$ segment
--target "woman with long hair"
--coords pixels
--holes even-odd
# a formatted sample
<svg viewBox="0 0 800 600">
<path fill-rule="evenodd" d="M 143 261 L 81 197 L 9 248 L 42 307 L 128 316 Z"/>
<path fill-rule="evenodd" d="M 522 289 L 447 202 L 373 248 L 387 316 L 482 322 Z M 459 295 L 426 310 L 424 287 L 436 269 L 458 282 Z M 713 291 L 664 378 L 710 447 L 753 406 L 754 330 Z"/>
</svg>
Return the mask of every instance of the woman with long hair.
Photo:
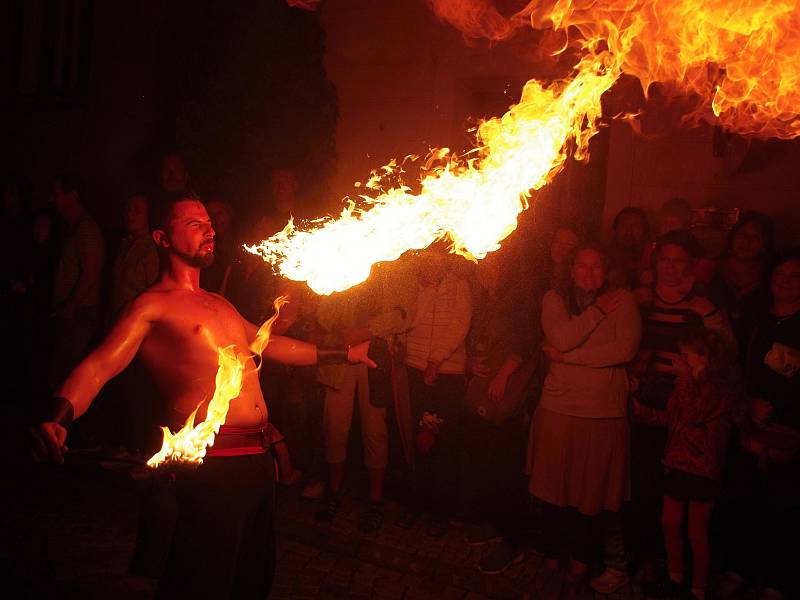
<svg viewBox="0 0 800 600">
<path fill-rule="evenodd" d="M 567 580 L 568 595 L 583 588 L 590 552 L 592 533 L 603 511 L 618 512 L 627 494 L 628 445 L 629 439 L 627 414 L 628 380 L 624 365 L 636 355 L 641 335 L 641 323 L 634 296 L 625 289 L 609 289 L 607 257 L 597 245 L 581 244 L 570 259 L 570 278 L 545 294 L 542 307 L 542 325 L 545 338 L 543 350 L 550 362 L 540 401 L 532 421 L 529 456 L 530 478 L 529 492 L 543 503 L 544 551 L 550 575 L 556 576 L 562 561 L 569 561 Z"/>
</svg>

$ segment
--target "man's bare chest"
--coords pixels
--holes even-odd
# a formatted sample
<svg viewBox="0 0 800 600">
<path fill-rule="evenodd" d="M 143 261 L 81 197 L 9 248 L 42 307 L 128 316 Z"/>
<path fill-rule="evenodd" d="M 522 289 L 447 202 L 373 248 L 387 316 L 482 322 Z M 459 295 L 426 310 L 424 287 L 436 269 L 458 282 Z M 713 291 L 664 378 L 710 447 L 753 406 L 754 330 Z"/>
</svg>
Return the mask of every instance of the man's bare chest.
<svg viewBox="0 0 800 600">
<path fill-rule="evenodd" d="M 245 325 L 242 316 L 226 302 L 213 296 L 188 297 L 174 303 L 159 321 L 153 332 L 155 337 L 161 342 L 212 348 L 215 352 L 217 348 L 232 345 L 246 347 L 247 343 Z"/>
</svg>

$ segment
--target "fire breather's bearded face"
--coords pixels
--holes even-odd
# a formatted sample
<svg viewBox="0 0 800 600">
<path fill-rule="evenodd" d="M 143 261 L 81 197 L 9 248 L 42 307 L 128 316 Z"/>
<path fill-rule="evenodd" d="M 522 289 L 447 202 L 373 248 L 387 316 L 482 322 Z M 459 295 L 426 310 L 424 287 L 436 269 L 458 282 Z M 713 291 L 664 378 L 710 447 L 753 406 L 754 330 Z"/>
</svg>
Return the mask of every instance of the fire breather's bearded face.
<svg viewBox="0 0 800 600">
<path fill-rule="evenodd" d="M 167 235 L 168 251 L 180 257 L 188 264 L 197 268 L 204 268 L 212 264 L 214 257 L 214 237 L 215 233 L 209 216 L 204 205 L 198 201 L 191 200 L 176 203 L 173 208 L 173 212 Z"/>
</svg>

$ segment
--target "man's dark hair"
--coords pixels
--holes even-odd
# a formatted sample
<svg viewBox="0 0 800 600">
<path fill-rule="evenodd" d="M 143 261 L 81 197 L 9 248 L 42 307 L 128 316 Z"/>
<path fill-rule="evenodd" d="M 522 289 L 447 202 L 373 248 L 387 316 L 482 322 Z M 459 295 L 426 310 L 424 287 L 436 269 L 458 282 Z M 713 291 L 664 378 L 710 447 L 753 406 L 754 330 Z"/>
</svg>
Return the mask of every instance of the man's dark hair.
<svg viewBox="0 0 800 600">
<path fill-rule="evenodd" d="M 613 229 L 616 230 L 621 219 L 627 216 L 636 216 L 641 220 L 645 236 L 649 235 L 650 229 L 649 221 L 645 212 L 640 207 L 628 206 L 618 212 L 613 221 Z"/>
<path fill-rule="evenodd" d="M 174 205 L 183 201 L 201 201 L 197 195 L 189 193 L 177 193 L 168 196 L 158 202 L 154 202 L 150 207 L 150 222 L 151 230 L 167 230 L 173 214 Z"/>
<path fill-rule="evenodd" d="M 53 183 L 59 182 L 58 183 L 62 191 L 67 194 L 75 192 L 79 200 L 83 200 L 85 191 L 85 182 L 83 178 L 75 174 L 69 173 L 65 173 L 55 176 L 53 179 Z"/>
<path fill-rule="evenodd" d="M 731 242 L 736 233 L 748 224 L 753 224 L 761 230 L 764 241 L 764 245 L 761 258 L 768 261 L 774 252 L 775 225 L 773 219 L 765 213 L 754 211 L 747 211 L 740 217 L 730 230 L 728 237 L 728 248 L 730 248 Z"/>
<path fill-rule="evenodd" d="M 656 257 L 660 254 L 662 248 L 668 245 L 674 245 L 679 247 L 686 251 L 692 259 L 697 259 L 702 257 L 705 253 L 701 245 L 695 236 L 689 231 L 685 229 L 677 229 L 669 232 L 658 238 L 653 256 Z"/>
</svg>

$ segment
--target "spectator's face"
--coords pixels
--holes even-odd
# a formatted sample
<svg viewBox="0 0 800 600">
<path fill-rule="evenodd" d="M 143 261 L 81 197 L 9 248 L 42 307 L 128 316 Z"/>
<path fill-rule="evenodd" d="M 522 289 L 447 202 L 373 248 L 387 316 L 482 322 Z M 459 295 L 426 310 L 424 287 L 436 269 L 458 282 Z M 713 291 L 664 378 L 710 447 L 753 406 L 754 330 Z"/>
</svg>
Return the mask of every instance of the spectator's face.
<svg viewBox="0 0 800 600">
<path fill-rule="evenodd" d="M 556 265 L 560 265 L 564 263 L 575 249 L 579 242 L 577 235 L 574 231 L 568 228 L 561 228 L 556 231 L 550 247 L 550 254 L 551 258 Z"/>
<path fill-rule="evenodd" d="M 763 232 L 759 226 L 754 223 L 750 222 L 741 227 L 732 237 L 730 251 L 731 255 L 740 259 L 754 259 L 758 257 L 764 249 L 764 239 Z"/>
<path fill-rule="evenodd" d="M 180 192 L 185 191 L 188 181 L 188 172 L 184 162 L 179 156 L 173 155 L 168 155 L 162 160 L 161 179 L 161 186 L 164 191 L 169 192 Z"/>
<path fill-rule="evenodd" d="M 161 244 L 171 253 L 183 258 L 186 263 L 195 267 L 202 268 L 212 264 L 214 257 L 214 231 L 211 220 L 204 205 L 200 201 L 189 200 L 176 203 L 173 207 L 172 217 L 166 235 Z"/>
<path fill-rule="evenodd" d="M 672 287 L 678 286 L 685 281 L 687 277 L 691 274 L 692 262 L 690 255 L 682 247 L 671 244 L 667 244 L 661 248 L 656 260 L 656 273 L 657 283 Z"/>
<path fill-rule="evenodd" d="M 606 270 L 603 257 L 598 251 L 591 249 L 584 249 L 576 254 L 572 267 L 572 275 L 575 286 L 586 292 L 593 293 L 600 289 L 605 282 L 606 276 Z"/>
<path fill-rule="evenodd" d="M 771 290 L 775 301 L 783 303 L 793 304 L 800 303 L 800 260 L 790 260 L 780 264 L 774 269 L 771 280 Z"/>
<path fill-rule="evenodd" d="M 635 214 L 626 214 L 619 219 L 615 230 L 615 236 L 618 245 L 624 247 L 635 247 L 641 245 L 645 240 L 645 226 L 640 216 Z"/>
<path fill-rule="evenodd" d="M 221 238 L 227 238 L 231 231 L 232 219 L 230 211 L 224 203 L 217 201 L 212 201 L 207 203 L 207 210 L 212 222 L 217 235 Z"/>
<path fill-rule="evenodd" d="M 137 234 L 146 233 L 149 229 L 149 215 L 148 202 L 146 198 L 142 196 L 133 196 L 126 201 L 124 216 L 125 227 L 127 232 Z"/>
</svg>

